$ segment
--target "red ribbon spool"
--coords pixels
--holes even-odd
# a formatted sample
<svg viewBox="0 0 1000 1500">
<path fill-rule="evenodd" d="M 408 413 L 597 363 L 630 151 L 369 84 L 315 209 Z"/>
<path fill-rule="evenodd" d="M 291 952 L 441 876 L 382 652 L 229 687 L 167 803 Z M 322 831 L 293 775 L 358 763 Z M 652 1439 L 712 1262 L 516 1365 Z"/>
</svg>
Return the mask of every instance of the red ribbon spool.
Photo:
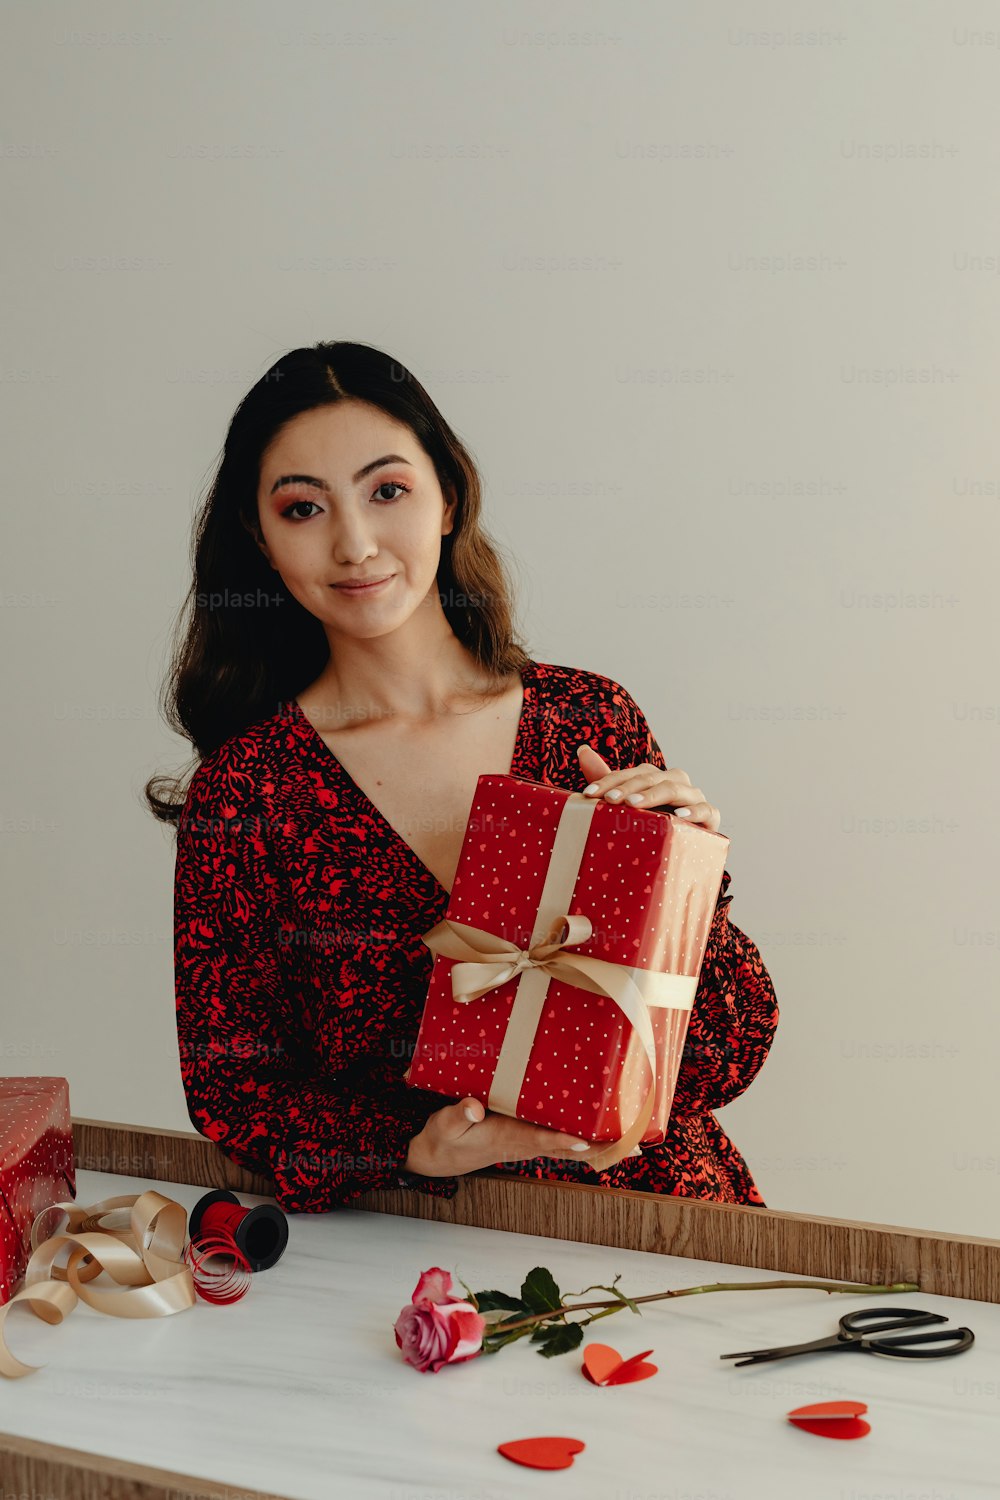
<svg viewBox="0 0 1000 1500">
<path fill-rule="evenodd" d="M 193 1241 L 202 1234 L 233 1243 L 246 1259 L 252 1272 L 265 1270 L 273 1266 L 283 1253 L 288 1241 L 288 1223 L 286 1217 L 275 1204 L 262 1204 L 248 1210 L 241 1205 L 236 1195 L 227 1190 L 217 1189 L 205 1194 L 190 1213 L 189 1234 Z"/>
<path fill-rule="evenodd" d="M 189 1223 L 190 1242 L 186 1254 L 200 1252 L 190 1263 L 195 1274 L 200 1270 L 202 1260 L 212 1255 L 228 1255 L 235 1259 L 232 1275 L 242 1266 L 247 1275 L 247 1283 L 230 1295 L 228 1283 L 219 1289 L 219 1295 L 209 1295 L 198 1285 L 198 1290 L 210 1301 L 232 1301 L 243 1295 L 249 1284 L 249 1273 L 270 1268 L 279 1258 L 287 1245 L 288 1229 L 286 1217 L 276 1205 L 264 1204 L 246 1210 L 231 1191 L 219 1189 L 205 1194 L 191 1211 Z"/>
</svg>

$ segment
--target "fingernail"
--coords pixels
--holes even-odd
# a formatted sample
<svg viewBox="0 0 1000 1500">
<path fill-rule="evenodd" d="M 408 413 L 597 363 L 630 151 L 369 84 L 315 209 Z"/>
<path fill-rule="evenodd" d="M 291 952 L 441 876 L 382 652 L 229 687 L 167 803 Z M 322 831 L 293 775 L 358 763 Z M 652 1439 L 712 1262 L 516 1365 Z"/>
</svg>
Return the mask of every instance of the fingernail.
<svg viewBox="0 0 1000 1500">
<path fill-rule="evenodd" d="M 477 1123 L 477 1117 L 470 1107 L 466 1107 L 464 1111 L 466 1117 L 470 1122 Z"/>
<path fill-rule="evenodd" d="M 590 783 L 584 790 L 584 795 L 593 795 L 597 790 L 597 785 L 594 783 Z"/>
<path fill-rule="evenodd" d="M 675 810 L 675 815 L 681 817 L 691 817 L 691 809 L 686 807 L 680 807 Z"/>
<path fill-rule="evenodd" d="M 590 1143 L 585 1141 L 574 1143 L 571 1148 L 573 1151 L 580 1151 L 588 1149 Z"/>
</svg>

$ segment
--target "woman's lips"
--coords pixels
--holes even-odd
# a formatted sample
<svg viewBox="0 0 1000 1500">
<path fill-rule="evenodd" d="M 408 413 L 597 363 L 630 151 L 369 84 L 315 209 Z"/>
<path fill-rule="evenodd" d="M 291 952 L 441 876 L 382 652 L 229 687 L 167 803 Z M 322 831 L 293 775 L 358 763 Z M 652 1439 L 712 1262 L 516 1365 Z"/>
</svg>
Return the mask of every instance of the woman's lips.
<svg viewBox="0 0 1000 1500">
<path fill-rule="evenodd" d="M 365 585 L 343 584 L 336 584 L 331 586 L 346 594 L 355 595 L 370 595 L 379 590 L 390 582 L 395 575 L 388 575 L 382 579 Z"/>
</svg>

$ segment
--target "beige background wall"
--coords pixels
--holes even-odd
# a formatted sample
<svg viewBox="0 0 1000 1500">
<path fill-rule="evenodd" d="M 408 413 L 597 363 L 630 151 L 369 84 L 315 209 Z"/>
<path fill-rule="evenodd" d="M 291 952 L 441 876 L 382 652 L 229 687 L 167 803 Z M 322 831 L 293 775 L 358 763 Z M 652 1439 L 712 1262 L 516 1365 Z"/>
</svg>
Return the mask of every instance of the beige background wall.
<svg viewBox="0 0 1000 1500">
<path fill-rule="evenodd" d="M 1000 1145 L 995 1110 L 998 1043 L 996 577 L 999 61 L 990 7 L 916 3 L 802 5 L 348 3 L 56 5 L 7 11 L 4 70 L 4 509 L 3 1072 L 67 1075 L 75 1114 L 189 1129 L 177 1068 L 171 956 L 172 837 L 144 812 L 140 787 L 152 771 L 187 759 L 156 713 L 170 627 L 187 587 L 190 520 L 238 400 L 281 351 L 322 338 L 355 338 L 387 349 L 411 367 L 476 454 L 486 481 L 488 524 L 518 561 L 523 619 L 533 655 L 611 674 L 637 697 L 668 756 L 719 805 L 731 843 L 732 920 L 757 941 L 777 988 L 783 1019 L 769 1061 L 747 1094 L 720 1114 L 772 1207 L 1000 1237 Z"/>
</svg>

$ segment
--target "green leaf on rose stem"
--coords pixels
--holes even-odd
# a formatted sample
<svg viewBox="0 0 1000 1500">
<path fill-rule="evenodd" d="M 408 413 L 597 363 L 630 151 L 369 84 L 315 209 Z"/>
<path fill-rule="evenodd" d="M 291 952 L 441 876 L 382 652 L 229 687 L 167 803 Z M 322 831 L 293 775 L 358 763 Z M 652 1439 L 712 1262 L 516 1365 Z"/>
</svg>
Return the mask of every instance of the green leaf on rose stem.
<svg viewBox="0 0 1000 1500">
<path fill-rule="evenodd" d="M 621 1273 L 615 1276 L 613 1285 L 596 1284 L 586 1287 L 577 1292 L 569 1292 L 564 1295 L 568 1298 L 582 1296 L 589 1292 L 597 1290 L 603 1290 L 610 1293 L 637 1315 L 641 1315 L 641 1311 L 635 1301 L 627 1296 L 618 1289 L 617 1284 L 621 1277 Z"/>
<path fill-rule="evenodd" d="M 536 1343 L 545 1340 L 551 1333 L 555 1329 L 562 1326 L 572 1326 L 553 1322 L 542 1323 L 536 1324 L 531 1332 L 531 1341 Z"/>
<path fill-rule="evenodd" d="M 624 1305 L 626 1305 L 636 1314 L 641 1316 L 641 1312 L 634 1300 L 628 1297 L 615 1286 L 599 1286 L 593 1288 L 608 1291 Z"/>
<path fill-rule="evenodd" d="M 481 1352 L 487 1354 L 497 1353 L 502 1347 L 523 1337 L 531 1330 L 527 1328 L 522 1328 L 503 1336 L 494 1332 L 485 1334 L 481 1346 Z"/>
<path fill-rule="evenodd" d="M 508 1324 L 512 1321 L 514 1321 L 506 1311 L 502 1309 L 488 1309 L 480 1313 L 488 1329 L 496 1329 L 501 1324 Z"/>
<path fill-rule="evenodd" d="M 538 1342 L 541 1346 L 538 1351 L 544 1358 L 567 1353 L 578 1347 L 583 1340 L 584 1334 L 583 1327 L 576 1324 L 556 1324 L 537 1330 L 532 1338 L 532 1342 Z"/>
<path fill-rule="evenodd" d="M 532 1310 L 526 1307 L 522 1301 L 497 1290 L 487 1290 L 474 1294 L 479 1312 L 496 1309 L 501 1309 L 524 1314 Z"/>
<path fill-rule="evenodd" d="M 479 1305 L 475 1294 L 471 1290 L 466 1282 L 456 1273 L 456 1278 L 459 1282 L 467 1294 L 467 1297 L 473 1307 L 479 1310 Z"/>
<path fill-rule="evenodd" d="M 558 1310 L 561 1305 L 560 1292 L 549 1270 L 543 1267 L 535 1267 L 528 1275 L 521 1288 L 521 1296 L 529 1311 L 535 1313 Z"/>
<path fill-rule="evenodd" d="M 499 1320 L 491 1324 L 491 1332 L 503 1332 L 506 1328 L 511 1327 L 522 1321 L 522 1310 L 512 1315 L 508 1314 L 500 1313 Z M 528 1325 L 524 1331 L 531 1332 L 534 1325 Z"/>
</svg>

